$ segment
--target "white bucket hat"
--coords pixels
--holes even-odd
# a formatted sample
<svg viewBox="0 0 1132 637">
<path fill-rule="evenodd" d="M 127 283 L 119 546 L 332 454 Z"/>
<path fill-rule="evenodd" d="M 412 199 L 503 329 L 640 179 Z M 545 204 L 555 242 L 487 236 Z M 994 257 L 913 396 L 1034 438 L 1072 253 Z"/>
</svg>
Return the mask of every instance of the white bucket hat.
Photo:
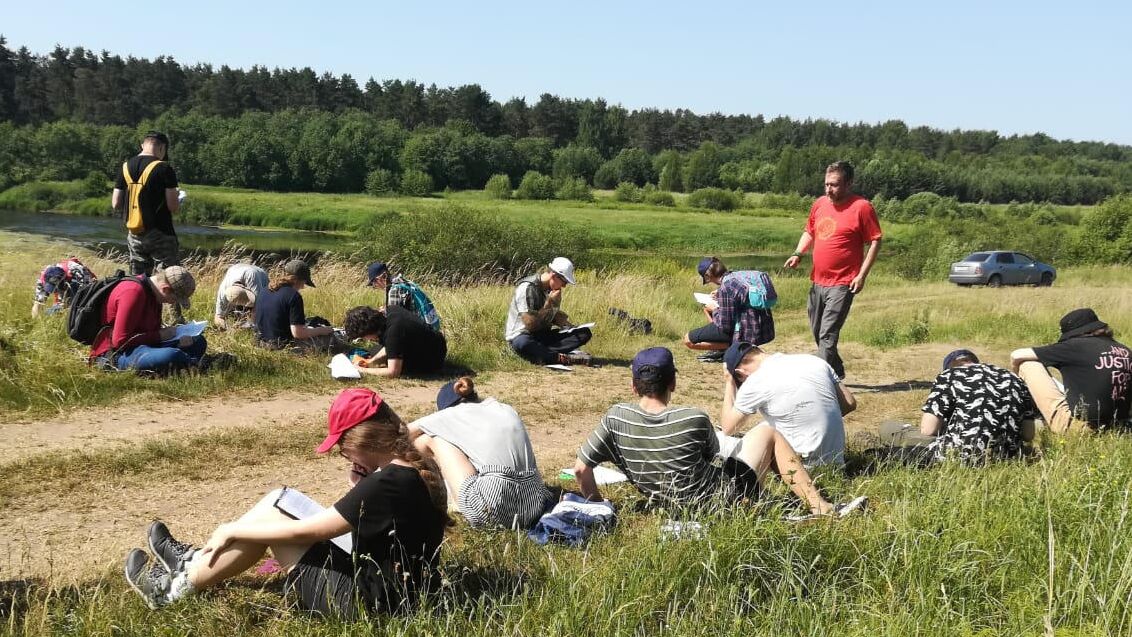
<svg viewBox="0 0 1132 637">
<path fill-rule="evenodd" d="M 574 271 L 574 265 L 571 260 L 565 257 L 557 257 L 550 262 L 549 267 L 550 270 L 560 275 L 570 284 L 575 284 Z"/>
</svg>

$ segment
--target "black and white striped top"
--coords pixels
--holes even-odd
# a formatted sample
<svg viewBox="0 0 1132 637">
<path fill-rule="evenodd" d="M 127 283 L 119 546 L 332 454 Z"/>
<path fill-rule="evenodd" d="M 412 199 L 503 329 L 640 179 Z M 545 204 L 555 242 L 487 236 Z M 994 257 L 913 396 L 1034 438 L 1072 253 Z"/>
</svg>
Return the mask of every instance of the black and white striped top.
<svg viewBox="0 0 1132 637">
<path fill-rule="evenodd" d="M 613 462 L 641 492 L 650 497 L 657 497 L 677 502 L 687 502 L 709 497 L 721 486 L 720 469 L 712 464 L 719 447 L 710 419 L 702 410 L 690 407 L 671 407 L 657 414 L 646 413 L 637 404 L 624 403 L 612 406 L 578 452 L 578 458 L 591 467 L 606 461 Z"/>
</svg>

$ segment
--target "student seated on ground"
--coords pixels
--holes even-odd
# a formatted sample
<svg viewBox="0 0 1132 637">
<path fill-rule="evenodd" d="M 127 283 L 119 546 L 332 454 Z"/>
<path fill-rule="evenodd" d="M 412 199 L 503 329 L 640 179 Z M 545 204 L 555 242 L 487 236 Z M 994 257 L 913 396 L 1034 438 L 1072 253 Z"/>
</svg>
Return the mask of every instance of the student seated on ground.
<svg viewBox="0 0 1132 637">
<path fill-rule="evenodd" d="M 268 274 L 261 268 L 250 264 L 235 264 L 228 268 L 218 288 L 215 303 L 214 322 L 219 328 L 240 327 L 247 323 L 253 323 L 256 300 L 269 286 Z"/>
<path fill-rule="evenodd" d="M 1012 369 L 1022 378 L 1049 428 L 1056 433 L 1071 431 L 1103 429 L 1112 426 L 1124 428 L 1132 427 L 1130 420 L 1130 402 L 1132 398 L 1132 358 L 1128 347 L 1115 340 L 1112 329 L 1098 318 L 1091 308 L 1072 310 L 1060 320 L 1060 337 L 1057 343 L 1039 347 L 1018 349 L 1011 353 Z M 1055 367 L 1061 374 L 1065 387 L 1057 385 L 1046 368 Z"/>
<path fill-rule="evenodd" d="M 773 315 L 768 307 L 753 307 L 751 291 L 752 281 L 762 281 L 765 288 L 770 281 L 763 273 L 754 271 L 730 272 L 718 257 L 704 257 L 697 268 L 703 283 L 713 283 L 720 287 L 711 295 L 716 302 L 704 306 L 703 310 L 710 323 L 685 334 L 684 345 L 692 350 L 707 350 L 708 354 L 700 355 L 702 361 L 722 361 L 722 353 L 734 342 L 743 341 L 761 345 L 772 341 L 775 336 Z M 772 287 L 756 297 L 764 299 L 762 306 L 773 304 L 773 300 L 768 299 L 768 293 L 776 299 Z"/>
<path fill-rule="evenodd" d="M 463 377 L 442 387 L 436 401 L 438 411 L 409 424 L 409 433 L 419 451 L 436 461 L 444 478 L 450 499 L 472 527 L 495 526 L 506 528 L 529 528 L 536 523 L 552 499 L 539 472 L 529 436 L 521 419 L 513 408 L 492 398 L 480 399 L 471 378 Z"/>
<path fill-rule="evenodd" d="M 864 506 L 866 499 L 861 497 L 846 505 L 833 505 L 819 493 L 797 454 L 783 435 L 770 426 L 760 425 L 744 436 L 735 456 L 724 461 L 722 469 L 715 465 L 719 450 L 718 440 L 707 413 L 692 407 L 670 406 L 670 400 L 676 387 L 676 371 L 671 351 L 660 346 L 640 351 L 632 360 L 632 387 L 638 402 L 612 406 L 579 451 L 575 466 L 575 476 L 582 494 L 592 500 L 602 499 L 591 469 L 606 460 L 615 463 L 644 496 L 652 500 L 677 504 L 699 504 L 718 496 L 730 499 L 755 496 L 772 468 L 814 515 L 842 515 Z"/>
<path fill-rule="evenodd" d="M 332 506 L 313 516 L 296 521 L 275 507 L 281 491 L 270 492 L 238 520 L 220 525 L 200 548 L 178 542 L 160 520 L 149 527 L 148 543 L 154 562 L 142 548 L 130 551 L 124 564 L 127 581 L 152 609 L 160 608 L 215 586 L 250 569 L 269 551 L 287 573 L 283 589 L 296 608 L 351 621 L 367 613 L 401 611 L 414 607 L 418 598 L 439 583 L 437 568 L 444 529 L 448 522 L 444 485 L 433 463 L 423 458 L 410 443 L 404 423 L 380 396 L 369 389 L 354 388 L 341 391 L 328 412 L 329 434 L 316 451 L 324 454 L 337 445 L 339 454 L 349 462 L 349 491 Z M 328 540 L 352 532 L 352 555 Z"/>
<path fill-rule="evenodd" d="M 232 356 L 225 354 L 215 357 L 205 355 L 207 344 L 203 336 L 175 336 L 176 327 L 161 328 L 162 304 L 177 304 L 186 310 L 197 285 L 191 274 L 182 266 L 171 266 L 150 277 L 140 275 L 123 279 L 110 293 L 102 310 L 102 329 L 94 339 L 89 360 L 102 369 L 134 370 L 159 374 L 165 374 L 189 368 L 205 371 L 221 362 L 225 365 L 232 363 Z"/>
<path fill-rule="evenodd" d="M 440 318 L 433 304 L 429 298 L 418 285 L 399 274 L 391 278 L 387 263 L 375 262 L 367 266 L 367 275 L 370 286 L 384 293 L 384 307 L 399 306 L 416 313 L 421 320 L 436 331 L 440 331 Z"/>
<path fill-rule="evenodd" d="M 347 351 L 348 345 L 335 336 L 333 326 L 325 325 L 312 327 L 308 325 L 301 290 L 308 286 L 316 287 L 311 278 L 310 266 L 301 260 L 295 258 L 284 265 L 282 276 L 271 281 L 268 289 L 257 298 L 255 309 L 255 322 L 257 333 L 257 345 L 269 349 L 289 349 L 297 353 L 337 353 Z"/>
<path fill-rule="evenodd" d="M 535 364 L 589 364 L 591 357 L 578 349 L 592 339 L 592 332 L 587 327 L 565 333 L 560 330 L 572 327 L 567 314 L 560 309 L 563 291 L 567 285 L 575 283 L 573 262 L 564 257 L 557 257 L 548 266 L 537 273 L 520 280 L 514 292 L 508 312 L 504 337 L 513 350 L 524 359 Z"/>
<path fill-rule="evenodd" d="M 93 272 L 74 257 L 69 257 L 57 264 L 44 267 L 35 286 L 35 293 L 31 313 L 33 318 L 38 318 L 49 298 L 54 297 L 54 303 L 45 310 L 48 315 L 61 311 L 66 308 L 75 292 L 84 285 L 97 279 Z"/>
<path fill-rule="evenodd" d="M 404 374 L 427 374 L 439 372 L 443 367 L 447 351 L 447 344 L 444 336 L 428 327 L 415 313 L 398 306 L 388 306 L 385 314 L 371 307 L 359 306 L 347 311 L 344 323 L 346 336 L 350 341 L 361 338 L 377 342 L 381 345 L 360 360 L 355 360 L 355 366 L 361 373 L 392 378 L 396 378 Z"/>
<path fill-rule="evenodd" d="M 809 354 L 771 354 L 750 343 L 738 341 L 725 352 L 726 377 L 721 422 L 722 433 L 732 437 L 749 415 L 759 412 L 767 424 L 780 432 L 801 457 L 804 465 L 811 469 L 825 464 L 843 466 L 846 439 L 843 416 L 856 408 L 855 398 L 845 385 L 838 380 L 831 367 L 824 360 Z"/>
<path fill-rule="evenodd" d="M 981 362 L 971 350 L 961 349 L 948 353 L 943 362 L 943 371 L 938 375 L 923 407 L 920 428 L 921 436 L 928 437 L 927 448 L 934 461 L 953 457 L 969 464 L 979 464 L 989 459 L 1018 458 L 1023 452 L 1023 442 L 1033 439 L 1034 406 L 1029 392 L 1021 379 L 1007 370 Z"/>
</svg>

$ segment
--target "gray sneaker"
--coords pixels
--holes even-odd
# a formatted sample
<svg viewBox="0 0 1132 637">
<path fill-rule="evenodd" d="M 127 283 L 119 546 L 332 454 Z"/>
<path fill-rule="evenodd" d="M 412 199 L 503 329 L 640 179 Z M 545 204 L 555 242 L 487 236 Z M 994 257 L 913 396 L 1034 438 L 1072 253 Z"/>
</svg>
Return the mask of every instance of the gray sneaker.
<svg viewBox="0 0 1132 637">
<path fill-rule="evenodd" d="M 134 549 L 126 556 L 124 571 L 127 582 L 143 599 L 148 607 L 155 610 L 167 604 L 167 596 L 171 582 L 170 575 L 158 564 L 150 564 L 149 556 L 141 549 Z"/>
<path fill-rule="evenodd" d="M 868 496 L 859 496 L 848 502 L 834 505 L 833 515 L 838 518 L 843 518 L 855 512 L 863 512 L 867 507 L 869 500 Z"/>
<path fill-rule="evenodd" d="M 174 539 L 166 525 L 160 521 L 154 521 L 150 526 L 148 532 L 148 542 L 150 550 L 167 572 L 172 576 L 182 573 L 198 549 L 191 545 L 180 542 Z"/>
</svg>

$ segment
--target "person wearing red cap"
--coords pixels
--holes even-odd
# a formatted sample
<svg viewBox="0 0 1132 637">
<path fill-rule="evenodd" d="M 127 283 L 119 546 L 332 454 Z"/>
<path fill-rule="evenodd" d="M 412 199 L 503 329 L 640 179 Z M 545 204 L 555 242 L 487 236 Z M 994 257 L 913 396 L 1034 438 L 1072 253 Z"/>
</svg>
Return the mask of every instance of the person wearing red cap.
<svg viewBox="0 0 1132 637">
<path fill-rule="evenodd" d="M 302 609 L 349 620 L 374 612 L 393 611 L 409 607 L 435 583 L 440 545 L 448 520 L 444 486 L 435 464 L 423 458 L 410 442 L 404 422 L 378 394 L 366 388 L 349 388 L 338 394 L 328 414 L 328 434 L 316 451 L 324 454 L 337 446 L 340 454 L 350 462 L 350 491 L 331 507 L 304 519 L 292 519 L 275 506 L 282 492 L 273 490 L 239 520 L 220 525 L 201 548 L 177 542 L 161 521 L 150 526 L 148 542 L 156 563 L 141 549 L 134 549 L 126 557 L 125 574 L 128 582 L 154 610 L 240 574 L 260 561 L 268 548 L 287 573 L 285 589 Z M 352 555 L 329 540 L 351 533 Z"/>
</svg>

